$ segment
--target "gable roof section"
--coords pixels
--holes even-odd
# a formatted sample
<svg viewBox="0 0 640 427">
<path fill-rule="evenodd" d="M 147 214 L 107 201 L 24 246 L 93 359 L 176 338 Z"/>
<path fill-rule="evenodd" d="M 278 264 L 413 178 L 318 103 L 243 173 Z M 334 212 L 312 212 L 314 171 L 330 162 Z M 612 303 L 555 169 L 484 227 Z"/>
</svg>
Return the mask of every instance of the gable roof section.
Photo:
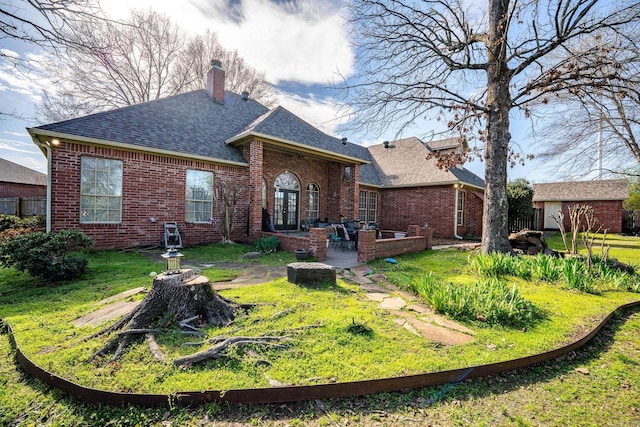
<svg viewBox="0 0 640 427">
<path fill-rule="evenodd" d="M 360 145 L 348 142 L 343 145 L 341 139 L 328 135 L 281 106 L 278 106 L 253 122 L 241 133 L 228 140 L 227 144 L 232 144 L 249 135 L 263 135 L 290 142 L 313 149 L 336 154 L 348 158 L 359 160 L 365 163 L 371 160 L 368 150 Z"/>
<path fill-rule="evenodd" d="M 361 176 L 360 181 L 365 184 L 379 185 L 383 187 L 404 187 L 434 185 L 445 185 L 459 183 L 467 184 L 477 188 L 484 189 L 484 181 L 479 177 L 468 170 L 454 167 L 444 170 L 437 167 L 435 159 L 426 159 L 427 155 L 431 152 L 427 146 L 417 138 L 411 137 L 390 143 L 388 148 L 384 148 L 384 143 L 368 147 L 375 164 L 360 166 Z M 378 178 L 379 184 L 365 181 L 370 172 Z"/>
<path fill-rule="evenodd" d="M 577 202 L 584 201 L 613 200 L 626 200 L 629 196 L 628 181 L 625 179 L 618 179 L 614 180 L 580 181 L 533 184 L 532 187 L 534 192 L 533 201 L 573 201 Z"/>
<path fill-rule="evenodd" d="M 239 95 L 225 90 L 224 104 L 218 104 L 209 96 L 206 90 L 197 90 L 191 92 L 60 122 L 41 126 L 28 130 L 33 134 L 57 134 L 71 139 L 75 136 L 96 142 L 110 142 L 138 146 L 153 151 L 161 151 L 233 162 L 246 163 L 238 150 L 223 142 L 240 132 L 269 110 L 264 106 L 253 99 L 245 100 Z"/>
<path fill-rule="evenodd" d="M 0 158 L 0 182 L 14 183 L 23 184 L 45 186 L 47 185 L 47 179 L 45 174 L 20 165 L 2 158 Z"/>
<path fill-rule="evenodd" d="M 467 149 L 468 145 L 466 139 L 459 137 L 450 138 L 438 140 L 424 142 L 425 145 L 430 149 L 434 151 L 457 150 L 462 151 Z"/>
</svg>

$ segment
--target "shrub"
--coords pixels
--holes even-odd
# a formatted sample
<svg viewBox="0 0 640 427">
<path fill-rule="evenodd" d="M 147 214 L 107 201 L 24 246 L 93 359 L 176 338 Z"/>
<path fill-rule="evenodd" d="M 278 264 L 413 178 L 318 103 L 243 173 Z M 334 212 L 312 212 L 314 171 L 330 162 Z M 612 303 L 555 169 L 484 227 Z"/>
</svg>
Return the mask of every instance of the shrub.
<svg viewBox="0 0 640 427">
<path fill-rule="evenodd" d="M 59 233 L 51 233 L 37 232 L 19 235 L 14 239 L 0 245 L 0 265 L 4 267 L 12 267 L 20 271 L 26 271 L 34 277 L 52 282 L 71 279 L 75 278 L 85 272 L 88 261 L 77 252 L 83 249 L 93 246 L 93 241 L 81 232 L 76 230 L 64 230 Z"/>
<path fill-rule="evenodd" d="M 277 236 L 273 235 L 263 237 L 256 242 L 256 246 L 258 251 L 264 253 L 268 253 L 275 252 L 279 244 Z"/>
<path fill-rule="evenodd" d="M 495 277 L 484 279 L 473 285 L 463 285 L 437 281 L 431 274 L 416 277 L 408 285 L 439 312 L 460 320 L 465 320 L 469 321 L 478 320 L 491 324 L 514 327 L 521 327 L 526 326 L 542 317 L 542 313 L 529 301 L 520 295 L 516 286 L 510 288 L 502 281 Z"/>
<path fill-rule="evenodd" d="M 33 233 L 37 231 L 43 231 L 46 225 L 46 219 L 44 216 L 40 215 L 23 219 L 16 216 L 0 214 L 0 244 L 6 241 L 14 239 L 23 234 Z"/>
</svg>

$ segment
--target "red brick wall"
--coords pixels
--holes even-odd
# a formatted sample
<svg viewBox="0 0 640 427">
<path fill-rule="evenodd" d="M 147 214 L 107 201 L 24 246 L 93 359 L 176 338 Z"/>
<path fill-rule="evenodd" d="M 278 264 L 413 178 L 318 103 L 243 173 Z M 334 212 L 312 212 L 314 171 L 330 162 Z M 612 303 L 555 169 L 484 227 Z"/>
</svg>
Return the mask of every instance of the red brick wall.
<svg viewBox="0 0 640 427">
<path fill-rule="evenodd" d="M 2 182 L 0 185 L 0 198 L 21 197 L 46 197 L 46 186 L 33 185 L 14 183 Z"/>
<path fill-rule="evenodd" d="M 358 236 L 358 262 L 366 262 L 378 258 L 382 258 L 431 249 L 432 245 L 432 229 L 421 227 L 417 225 L 409 225 L 410 237 L 398 238 L 376 239 L 376 232 L 368 230 L 360 230 Z"/>
<path fill-rule="evenodd" d="M 562 211 L 564 215 L 563 223 L 566 231 L 571 231 L 571 223 L 568 211 L 570 205 L 587 205 L 592 207 L 594 211 L 594 217 L 597 221 L 593 231 L 596 231 L 601 225 L 603 230 L 605 229 L 610 233 L 618 233 L 622 232 L 622 201 L 618 200 L 610 201 L 595 201 L 573 202 L 562 202 Z M 544 211 L 544 202 L 534 202 L 534 207 L 543 209 L 542 216 L 544 218 L 551 214 Z M 557 212 L 552 213 L 557 216 Z"/>
<path fill-rule="evenodd" d="M 378 220 L 382 229 L 407 230 L 410 224 L 417 224 L 423 226 L 428 223 L 429 228 L 433 229 L 433 236 L 441 238 L 452 238 L 454 234 L 455 189 L 451 186 L 436 186 L 386 189 L 381 191 L 378 210 Z M 482 200 L 470 191 L 460 190 L 465 192 L 464 225 L 458 227 L 458 235 L 470 235 L 477 236 L 481 235 L 482 225 Z M 482 190 L 473 190 L 479 192 Z"/>
<path fill-rule="evenodd" d="M 185 223 L 185 181 L 187 168 L 214 172 L 214 191 L 221 180 L 229 180 L 245 188 L 240 196 L 232 238 L 238 242 L 246 239 L 249 194 L 247 192 L 249 177 L 247 168 L 221 165 L 212 163 L 130 151 L 66 142 L 53 149 L 52 184 L 52 203 L 51 222 L 53 232 L 65 229 L 79 229 L 95 240 L 98 248 L 121 248 L 148 245 L 160 245 L 163 239 L 163 221 L 177 221 L 184 245 L 188 245 L 215 242 L 221 239 L 217 224 L 218 218 L 214 203 L 214 225 Z M 79 218 L 81 156 L 85 155 L 123 161 L 122 220 L 120 224 L 81 224 Z M 156 222 L 149 221 L 152 216 Z"/>
<path fill-rule="evenodd" d="M 580 205 L 587 205 L 592 207 L 594 211 L 594 217 L 597 222 L 592 231 L 596 231 L 601 225 L 603 230 L 606 229 L 610 233 L 620 233 L 622 230 L 622 201 L 588 201 L 577 203 Z M 570 230 L 571 226 L 568 211 L 569 206 L 577 204 L 575 202 L 563 202 L 562 209 L 565 215 L 564 221 L 566 229 Z"/>
<path fill-rule="evenodd" d="M 287 171 L 294 174 L 300 182 L 299 221 L 306 219 L 306 190 L 310 182 L 316 183 L 319 187 L 319 218 L 323 220 L 327 218 L 331 221 L 338 221 L 340 213 L 349 216 L 353 211 L 353 189 L 355 185 L 353 177 L 351 185 L 342 185 L 342 180 L 343 167 L 337 163 L 308 158 L 297 154 L 280 152 L 264 149 L 264 176 L 267 182 L 267 197 L 269 204 L 269 210 L 273 219 L 274 187 L 274 181 L 279 174 Z M 351 204 L 351 209 L 347 208 Z"/>
</svg>

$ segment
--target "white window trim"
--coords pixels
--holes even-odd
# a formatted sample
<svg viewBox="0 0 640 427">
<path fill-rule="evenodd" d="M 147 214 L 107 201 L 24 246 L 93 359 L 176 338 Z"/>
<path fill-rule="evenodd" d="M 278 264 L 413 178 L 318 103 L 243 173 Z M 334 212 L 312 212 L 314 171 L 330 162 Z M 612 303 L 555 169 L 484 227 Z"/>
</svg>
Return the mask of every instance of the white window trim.
<svg viewBox="0 0 640 427">
<path fill-rule="evenodd" d="M 83 156 L 81 159 L 80 198 L 80 224 L 118 224 L 122 223 L 123 189 L 122 191 L 123 182 L 124 166 L 122 160 L 113 159 L 91 156 Z M 83 163 L 84 159 L 88 159 L 90 158 L 104 160 L 111 162 L 119 162 L 121 166 L 120 187 L 120 195 L 118 196 L 91 194 L 83 194 L 82 172 L 84 167 Z M 119 219 L 114 221 L 97 221 L 83 220 L 82 197 L 96 197 L 108 199 L 119 199 Z"/>
<path fill-rule="evenodd" d="M 209 218 L 213 217 L 213 203 L 214 181 L 213 173 L 209 171 L 205 171 L 194 169 L 188 169 L 185 173 L 185 222 L 195 224 L 202 224 L 209 223 Z M 193 172 L 210 174 L 212 186 L 210 194 L 210 198 L 206 200 L 202 199 L 191 199 L 187 197 L 188 191 L 187 187 L 188 181 L 187 176 L 190 171 Z M 209 211 L 206 219 L 198 220 L 191 220 L 187 218 L 188 216 L 187 206 L 189 202 L 202 203 L 211 203 L 211 208 Z M 195 214 L 195 210 L 193 213 Z"/>
</svg>

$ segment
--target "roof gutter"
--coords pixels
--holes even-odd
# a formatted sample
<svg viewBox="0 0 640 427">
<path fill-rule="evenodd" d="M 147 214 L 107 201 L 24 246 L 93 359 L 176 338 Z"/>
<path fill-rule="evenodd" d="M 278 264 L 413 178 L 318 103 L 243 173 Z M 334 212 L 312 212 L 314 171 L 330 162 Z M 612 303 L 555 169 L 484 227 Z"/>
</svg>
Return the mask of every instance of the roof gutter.
<svg viewBox="0 0 640 427">
<path fill-rule="evenodd" d="M 411 188 L 418 187 L 445 186 L 451 185 L 456 186 L 457 184 L 461 188 L 463 186 L 483 191 L 485 190 L 485 188 L 464 182 L 459 181 L 434 182 L 416 183 L 396 185 L 388 185 L 382 184 L 382 185 L 366 183 L 367 182 L 358 181 L 358 184 L 361 185 L 383 189 Z"/>
<path fill-rule="evenodd" d="M 245 139 L 252 137 L 268 140 L 296 147 L 308 152 L 315 152 L 324 154 L 331 157 L 344 160 L 350 163 L 354 162 L 356 163 L 367 164 L 371 163 L 370 161 L 350 156 L 343 155 L 330 151 L 312 147 L 294 141 L 265 134 L 253 131 L 248 131 L 239 134 L 225 141 L 226 144 L 231 145 L 240 142 Z"/>
<path fill-rule="evenodd" d="M 120 148 L 134 151 L 151 153 L 196 160 L 200 160 L 236 166 L 249 167 L 248 163 L 197 155 L 192 155 L 174 151 L 153 148 L 137 145 L 106 140 L 63 133 L 44 130 L 36 128 L 27 128 L 28 133 L 34 138 L 39 135 L 39 136 L 63 139 L 76 142 L 86 143 Z M 40 147 L 44 154 L 46 152 Z"/>
</svg>

